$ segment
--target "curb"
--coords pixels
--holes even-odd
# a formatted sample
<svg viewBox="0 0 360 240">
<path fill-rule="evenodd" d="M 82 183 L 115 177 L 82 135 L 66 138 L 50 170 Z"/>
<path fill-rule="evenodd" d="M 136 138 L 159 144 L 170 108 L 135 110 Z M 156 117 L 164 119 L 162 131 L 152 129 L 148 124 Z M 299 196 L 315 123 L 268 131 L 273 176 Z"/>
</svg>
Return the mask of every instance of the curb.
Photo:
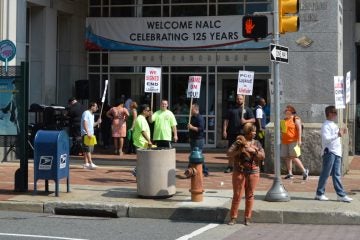
<svg viewBox="0 0 360 240">
<path fill-rule="evenodd" d="M 176 208 L 172 207 L 155 207 L 137 206 L 129 204 L 105 204 L 101 203 L 61 202 L 35 203 L 29 202 L 14 202 L 0 201 L 0 210 L 13 211 L 18 211 L 65 215 L 106 217 L 123 218 L 121 217 L 135 218 L 165 219 L 174 220 L 179 220 L 223 223 L 228 221 L 229 208 L 223 207 L 180 207 Z M 263 210 L 255 210 L 253 212 L 252 222 L 257 223 L 299 224 L 343 225 L 360 225 L 360 213 L 349 211 L 330 211 L 326 212 L 322 211 L 317 211 Z M 245 211 L 239 210 L 239 223 L 242 217 Z"/>
</svg>

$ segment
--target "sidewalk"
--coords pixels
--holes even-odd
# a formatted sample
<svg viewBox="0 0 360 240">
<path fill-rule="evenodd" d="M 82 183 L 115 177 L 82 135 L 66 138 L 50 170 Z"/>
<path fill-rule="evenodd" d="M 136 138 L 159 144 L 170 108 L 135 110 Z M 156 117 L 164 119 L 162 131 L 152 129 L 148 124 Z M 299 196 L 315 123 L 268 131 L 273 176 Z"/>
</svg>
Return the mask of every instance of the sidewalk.
<svg viewBox="0 0 360 240">
<path fill-rule="evenodd" d="M 66 180 L 62 179 L 59 197 L 55 197 L 54 192 L 46 193 L 43 179 L 38 181 L 38 194 L 33 196 L 33 164 L 29 162 L 29 191 L 25 193 L 14 193 L 14 173 L 19 166 L 18 162 L 5 162 L 0 165 L 0 210 L 11 210 L 67 214 L 78 214 L 103 215 L 120 217 L 163 218 L 177 220 L 187 220 L 217 222 L 227 222 L 232 194 L 231 174 L 223 173 L 227 160 L 224 153 L 204 153 L 210 172 L 210 177 L 204 178 L 204 202 L 191 202 L 189 190 L 191 180 L 182 178 L 184 170 L 187 165 L 189 153 L 176 153 L 177 164 L 176 193 L 173 197 L 165 199 L 142 199 L 137 197 L 136 178 L 131 175 L 131 171 L 136 163 L 136 155 L 126 155 L 122 157 L 108 154 L 93 154 L 94 161 L 100 167 L 95 170 L 82 169 L 82 157 L 72 156 L 70 170 L 70 193 L 66 193 Z M 343 203 L 337 202 L 330 177 L 327 187 L 327 196 L 333 201 L 323 202 L 313 200 L 318 180 L 318 176 L 311 176 L 307 181 L 303 181 L 301 176 L 297 176 L 292 180 L 281 180 L 291 198 L 290 202 L 268 202 L 264 200 L 266 194 L 273 184 L 273 174 L 262 174 L 256 193 L 256 198 L 253 215 L 253 222 L 280 223 L 319 224 L 360 224 L 360 156 L 354 156 L 351 164 L 349 173 L 343 178 L 343 183 L 350 196 L 355 199 L 352 203 Z M 239 220 L 241 222 L 245 201 L 241 201 Z M 54 191 L 54 181 L 49 181 L 50 191 Z"/>
</svg>

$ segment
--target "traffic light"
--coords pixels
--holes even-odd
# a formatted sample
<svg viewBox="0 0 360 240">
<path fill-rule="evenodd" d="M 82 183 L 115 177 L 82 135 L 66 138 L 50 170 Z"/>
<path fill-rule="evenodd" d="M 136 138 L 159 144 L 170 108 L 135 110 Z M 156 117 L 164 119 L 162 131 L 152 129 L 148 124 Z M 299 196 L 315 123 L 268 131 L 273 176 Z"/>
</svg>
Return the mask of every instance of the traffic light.
<svg viewBox="0 0 360 240">
<path fill-rule="evenodd" d="M 299 28 L 300 25 L 299 18 L 296 14 L 298 13 L 299 9 L 299 0 L 278 0 L 279 12 L 279 32 L 283 34 L 283 33 L 288 32 L 297 32 Z M 293 15 L 288 15 L 288 14 L 292 14 Z"/>
<path fill-rule="evenodd" d="M 262 38 L 266 38 L 268 34 L 268 21 L 267 16 L 257 15 L 246 15 L 248 16 L 243 16 L 242 23 L 242 34 L 244 38 L 251 38 L 255 39 Z"/>
</svg>

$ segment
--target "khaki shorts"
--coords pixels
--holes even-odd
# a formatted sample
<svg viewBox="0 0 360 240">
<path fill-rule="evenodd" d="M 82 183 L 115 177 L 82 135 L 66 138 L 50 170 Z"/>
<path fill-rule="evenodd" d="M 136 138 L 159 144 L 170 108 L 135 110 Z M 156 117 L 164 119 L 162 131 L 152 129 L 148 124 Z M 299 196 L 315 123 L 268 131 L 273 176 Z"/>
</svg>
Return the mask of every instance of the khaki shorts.
<svg viewBox="0 0 360 240">
<path fill-rule="evenodd" d="M 292 157 L 297 157 L 297 155 L 294 149 L 297 144 L 297 142 L 292 142 L 294 143 L 286 144 L 281 144 L 281 158 Z"/>
</svg>

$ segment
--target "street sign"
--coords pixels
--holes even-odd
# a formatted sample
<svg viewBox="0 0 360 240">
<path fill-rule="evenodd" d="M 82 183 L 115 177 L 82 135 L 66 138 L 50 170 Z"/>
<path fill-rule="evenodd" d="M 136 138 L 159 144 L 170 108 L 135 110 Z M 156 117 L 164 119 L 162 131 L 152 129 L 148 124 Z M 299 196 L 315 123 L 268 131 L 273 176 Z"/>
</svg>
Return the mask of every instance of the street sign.
<svg viewBox="0 0 360 240">
<path fill-rule="evenodd" d="M 288 48 L 283 46 L 272 44 L 270 44 L 270 60 L 273 61 L 277 62 L 288 63 Z"/>
</svg>

